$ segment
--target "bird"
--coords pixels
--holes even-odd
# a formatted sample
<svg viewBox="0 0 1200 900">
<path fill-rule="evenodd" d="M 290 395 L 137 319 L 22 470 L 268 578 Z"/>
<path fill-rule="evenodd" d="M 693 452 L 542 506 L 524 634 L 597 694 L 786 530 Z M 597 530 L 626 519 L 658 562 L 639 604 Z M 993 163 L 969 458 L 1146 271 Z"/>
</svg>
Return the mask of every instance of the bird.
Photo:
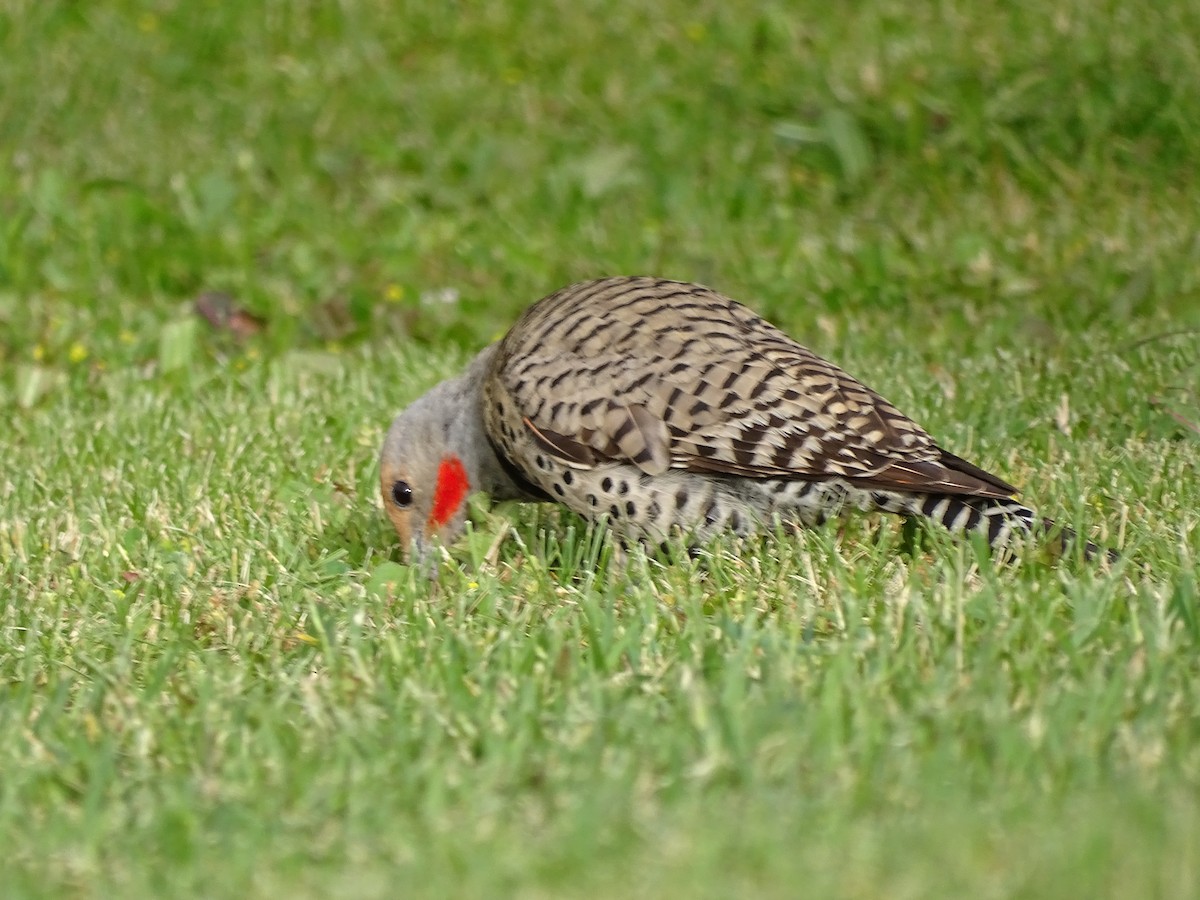
<svg viewBox="0 0 1200 900">
<path fill-rule="evenodd" d="M 1074 533 L 1042 518 L 1018 499 L 1016 486 L 941 447 L 922 427 L 848 373 L 801 344 L 746 306 L 704 285 L 645 276 L 619 276 L 573 283 L 532 304 L 500 339 L 479 352 L 461 375 L 438 384 L 394 417 L 380 452 L 380 496 L 408 561 L 424 560 L 434 546 L 451 544 L 465 529 L 469 496 L 483 491 L 493 500 L 553 501 L 611 529 L 623 541 L 658 547 L 681 536 L 693 548 L 724 532 L 745 536 L 781 525 L 810 528 L 858 509 L 938 522 L 952 532 L 982 535 L 991 547 L 1008 548 L 1015 535 L 1044 535 L 1065 550 L 1078 540 Z M 1083 540 L 1084 557 L 1116 556 Z"/>
</svg>

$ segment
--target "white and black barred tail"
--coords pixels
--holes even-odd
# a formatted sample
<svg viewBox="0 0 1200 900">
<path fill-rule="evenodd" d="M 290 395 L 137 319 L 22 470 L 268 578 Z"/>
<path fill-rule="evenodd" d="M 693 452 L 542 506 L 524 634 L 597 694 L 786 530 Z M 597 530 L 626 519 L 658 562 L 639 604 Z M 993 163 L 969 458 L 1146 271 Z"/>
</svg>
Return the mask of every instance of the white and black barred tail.
<svg viewBox="0 0 1200 900">
<path fill-rule="evenodd" d="M 1067 556 L 1079 544 L 1085 559 L 1094 560 L 1102 557 L 1113 563 L 1119 558 L 1119 554 L 1080 537 L 1074 530 L 1056 525 L 1052 520 L 1040 517 L 1030 508 L 1013 499 L 1002 499 L 931 494 L 912 497 L 912 502 L 906 512 L 911 515 L 919 515 L 935 521 L 952 532 L 962 534 L 981 534 L 992 548 L 1004 549 L 1014 536 L 1029 535 L 1048 540 L 1056 553 Z"/>
</svg>

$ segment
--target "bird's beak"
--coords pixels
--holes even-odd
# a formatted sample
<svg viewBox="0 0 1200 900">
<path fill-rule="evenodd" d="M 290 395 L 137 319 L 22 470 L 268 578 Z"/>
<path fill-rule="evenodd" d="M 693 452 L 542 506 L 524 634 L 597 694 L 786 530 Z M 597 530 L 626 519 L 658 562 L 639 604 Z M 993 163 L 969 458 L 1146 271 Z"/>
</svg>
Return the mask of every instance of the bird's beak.
<svg viewBox="0 0 1200 900">
<path fill-rule="evenodd" d="M 412 536 L 409 543 L 405 554 L 407 564 L 420 570 L 431 580 L 436 580 L 438 573 L 438 565 L 441 559 L 441 551 L 440 544 L 436 541 L 418 533 Z"/>
</svg>

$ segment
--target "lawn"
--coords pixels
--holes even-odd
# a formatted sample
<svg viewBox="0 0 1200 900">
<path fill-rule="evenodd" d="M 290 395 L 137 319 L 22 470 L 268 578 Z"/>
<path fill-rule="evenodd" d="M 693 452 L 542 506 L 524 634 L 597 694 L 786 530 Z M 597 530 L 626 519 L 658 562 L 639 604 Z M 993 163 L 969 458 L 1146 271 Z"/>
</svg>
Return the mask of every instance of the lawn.
<svg viewBox="0 0 1200 900">
<path fill-rule="evenodd" d="M 494 2 L 473 4 L 0 0 L 0 848 L 0 892 L 6 896 L 435 896 L 1194 897 L 1200 895 L 1200 302 L 1200 7 L 1191 1 L 919 4 Z M 939 533 L 867 517 L 805 533 L 617 564 L 606 537 L 550 506 L 482 506 L 434 584 L 403 566 L 378 498 L 376 454 L 391 416 L 504 330 L 527 304 L 567 282 L 621 272 L 699 280 L 742 300 L 879 390 L 957 453 L 1022 486 L 1031 504 L 1125 554 L 1112 569 L 1030 552 L 1009 567 Z"/>
</svg>

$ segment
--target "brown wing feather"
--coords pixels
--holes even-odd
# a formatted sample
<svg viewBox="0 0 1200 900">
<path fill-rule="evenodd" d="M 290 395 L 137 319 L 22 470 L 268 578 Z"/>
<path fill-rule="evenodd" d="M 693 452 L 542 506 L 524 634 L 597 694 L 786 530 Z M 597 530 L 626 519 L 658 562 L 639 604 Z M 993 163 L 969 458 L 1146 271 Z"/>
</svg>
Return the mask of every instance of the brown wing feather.
<svg viewBox="0 0 1200 900">
<path fill-rule="evenodd" d="M 589 468 L 597 464 L 598 456 L 585 443 L 565 435 L 537 428 L 528 417 L 523 417 L 522 421 L 533 437 L 536 444 L 546 451 L 571 465 Z"/>
<path fill-rule="evenodd" d="M 575 466 L 614 461 L 632 463 L 653 474 L 673 467 L 753 478 L 848 478 L 870 487 L 1003 497 L 1016 493 L 1011 485 L 938 447 L 922 428 L 844 371 L 807 349 L 739 303 L 698 285 L 647 278 L 612 278 L 569 286 L 529 308 L 500 343 L 487 384 L 488 411 L 514 407 L 543 448 Z"/>
</svg>

